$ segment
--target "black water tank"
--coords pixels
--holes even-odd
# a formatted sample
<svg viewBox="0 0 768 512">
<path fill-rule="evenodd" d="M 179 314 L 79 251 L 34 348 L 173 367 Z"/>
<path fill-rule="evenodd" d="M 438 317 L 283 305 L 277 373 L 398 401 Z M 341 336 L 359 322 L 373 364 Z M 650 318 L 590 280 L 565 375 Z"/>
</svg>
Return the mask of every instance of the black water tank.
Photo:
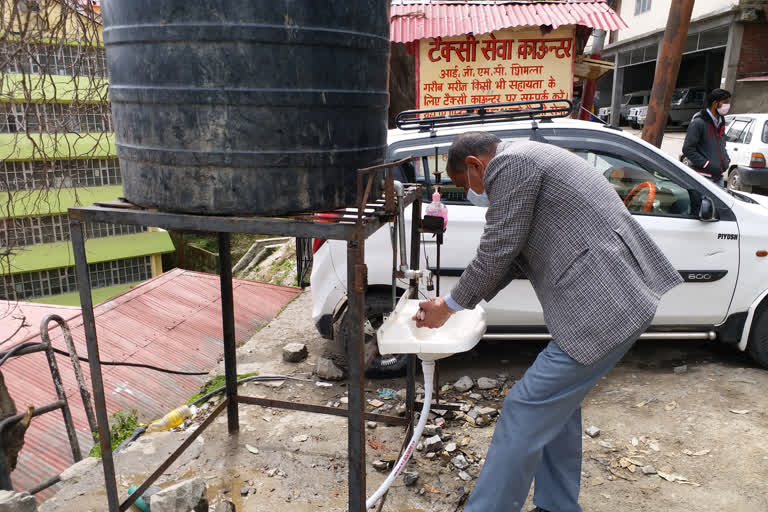
<svg viewBox="0 0 768 512">
<path fill-rule="evenodd" d="M 110 0 L 104 2 L 104 37 L 107 53 L 113 116 L 125 198 L 139 205 L 173 211 L 213 214 L 278 214 L 353 206 L 356 193 L 356 169 L 384 161 L 388 98 L 389 0 L 358 0 L 322 2 L 315 0 Z"/>
</svg>

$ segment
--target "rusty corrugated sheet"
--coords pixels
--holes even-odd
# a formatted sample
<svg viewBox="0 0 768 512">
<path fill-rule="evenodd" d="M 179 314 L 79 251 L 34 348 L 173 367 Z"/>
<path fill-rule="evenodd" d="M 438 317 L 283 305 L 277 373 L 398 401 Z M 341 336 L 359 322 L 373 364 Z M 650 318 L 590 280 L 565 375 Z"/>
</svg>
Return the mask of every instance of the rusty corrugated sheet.
<svg viewBox="0 0 768 512">
<path fill-rule="evenodd" d="M 0 347 L 0 351 L 4 351 L 8 347 L 12 347 L 28 337 L 39 333 L 39 326 L 42 319 L 49 314 L 57 314 L 66 320 L 79 314 L 79 307 L 57 306 L 42 304 L 0 300 L 0 342 L 4 342 Z"/>
<path fill-rule="evenodd" d="M 223 352 L 218 276 L 174 269 L 94 308 L 101 361 L 128 361 L 190 372 L 207 372 L 215 367 Z M 137 409 L 143 421 L 155 419 L 184 402 L 199 389 L 206 377 L 172 375 L 145 369 L 117 366 L 102 366 L 102 373 L 109 414 L 118 410 Z M 54 412 L 35 419 L 27 433 L 17 469 L 12 476 L 16 489 L 25 489 L 60 472 L 73 462 L 60 413 Z M 274 317 L 284 305 L 298 294 L 301 290 L 236 279 L 233 284 L 237 343 L 245 342 L 260 325 Z M 55 393 L 45 356 L 40 353 L 9 360 L 2 368 L 6 383 L 18 407 L 22 409 L 28 404 L 39 405 L 55 401 Z M 57 313 L 68 318 L 78 354 L 88 355 L 78 307 L 73 309 L 22 303 L 19 310 L 35 315 L 31 336 L 17 341 L 39 341 L 38 323 L 46 314 Z M 66 356 L 57 356 L 82 448 L 87 451 L 91 444 L 88 424 L 69 360 Z M 58 349 L 67 350 L 58 329 L 51 329 L 51 340 Z M 87 362 L 81 366 L 90 388 L 90 371 Z M 6 349 L 17 343 L 8 343 L 1 348 Z"/>
<path fill-rule="evenodd" d="M 390 38 L 392 42 L 404 43 L 426 38 L 455 36 L 470 33 L 478 35 L 509 27 L 550 25 L 555 28 L 565 25 L 581 25 L 610 31 L 627 28 L 626 23 L 602 0 L 579 0 L 536 2 L 515 2 L 469 1 L 465 3 L 448 3 L 437 0 L 393 0 L 391 10 Z"/>
</svg>

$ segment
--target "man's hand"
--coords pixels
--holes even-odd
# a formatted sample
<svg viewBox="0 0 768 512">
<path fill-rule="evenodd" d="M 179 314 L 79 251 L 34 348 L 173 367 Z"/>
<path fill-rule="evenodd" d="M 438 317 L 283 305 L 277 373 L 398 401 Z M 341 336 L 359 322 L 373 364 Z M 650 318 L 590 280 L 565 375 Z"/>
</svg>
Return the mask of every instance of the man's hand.
<svg viewBox="0 0 768 512">
<path fill-rule="evenodd" d="M 424 301 L 419 304 L 420 308 L 416 315 L 413 317 L 418 327 L 438 328 L 444 325 L 454 312 L 445 302 L 444 298 L 438 297 Z"/>
</svg>

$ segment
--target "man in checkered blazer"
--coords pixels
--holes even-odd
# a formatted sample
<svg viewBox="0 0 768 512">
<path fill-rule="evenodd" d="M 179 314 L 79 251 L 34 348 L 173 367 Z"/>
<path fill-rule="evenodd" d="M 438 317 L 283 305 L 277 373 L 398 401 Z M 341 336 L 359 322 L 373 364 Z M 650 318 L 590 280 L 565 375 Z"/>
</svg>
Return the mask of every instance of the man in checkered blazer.
<svg viewBox="0 0 768 512">
<path fill-rule="evenodd" d="M 553 339 L 508 394 L 481 473 L 464 511 L 469 512 L 521 511 L 535 477 L 534 502 L 539 512 L 581 512 L 578 499 L 581 471 L 581 401 L 598 380 L 613 367 L 651 323 L 662 295 L 682 282 L 680 276 L 642 227 L 636 222 L 606 179 L 580 157 L 553 145 L 534 142 L 502 143 L 494 134 L 470 131 L 457 137 L 450 148 L 447 171 L 454 184 L 464 187 L 472 203 L 488 206 L 484 231 L 476 255 L 448 296 L 423 302 L 416 318 L 418 325 L 433 328 L 443 325 L 455 310 L 474 307 L 482 300 L 489 301 L 514 278 L 529 278 L 542 306 L 545 321 Z"/>
</svg>

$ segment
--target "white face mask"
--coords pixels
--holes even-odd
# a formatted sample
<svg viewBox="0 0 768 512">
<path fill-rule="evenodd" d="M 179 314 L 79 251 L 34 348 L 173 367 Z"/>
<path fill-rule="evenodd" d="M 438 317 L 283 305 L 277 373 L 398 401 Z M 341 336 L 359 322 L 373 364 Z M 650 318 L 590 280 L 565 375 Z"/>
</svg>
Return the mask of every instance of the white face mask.
<svg viewBox="0 0 768 512">
<path fill-rule="evenodd" d="M 717 110 L 718 114 L 722 116 L 724 116 L 729 112 L 730 108 L 730 103 L 728 103 L 721 105 Z"/>
<path fill-rule="evenodd" d="M 469 184 L 469 189 L 467 193 L 467 198 L 470 202 L 472 204 L 479 207 L 488 207 L 490 204 L 489 199 L 485 191 L 481 194 L 478 194 L 472 190 L 469 170 L 467 168 L 467 180 Z"/>
</svg>

